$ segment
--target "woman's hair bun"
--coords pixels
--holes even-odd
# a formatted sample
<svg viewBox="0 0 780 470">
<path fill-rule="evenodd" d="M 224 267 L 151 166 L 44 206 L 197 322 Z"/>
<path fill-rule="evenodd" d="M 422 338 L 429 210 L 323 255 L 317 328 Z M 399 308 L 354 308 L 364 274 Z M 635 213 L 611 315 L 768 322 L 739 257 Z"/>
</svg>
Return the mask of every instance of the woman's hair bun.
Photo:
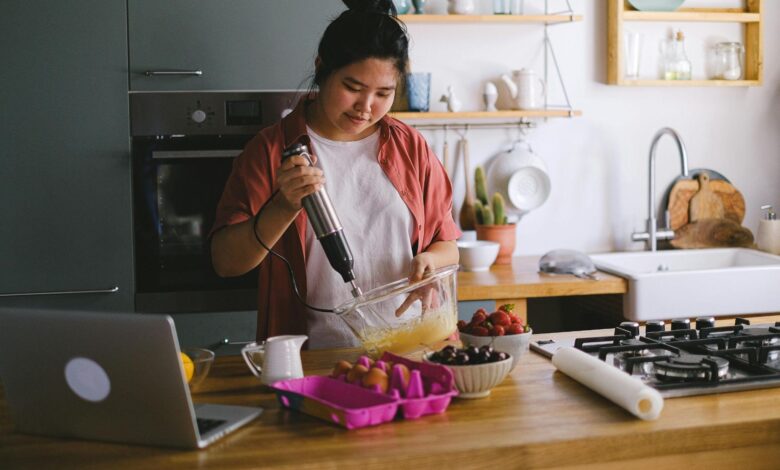
<svg viewBox="0 0 780 470">
<path fill-rule="evenodd" d="M 392 0 L 343 0 L 349 9 L 358 12 L 367 12 L 388 14 L 395 16 L 396 14 L 396 10 Z"/>
</svg>

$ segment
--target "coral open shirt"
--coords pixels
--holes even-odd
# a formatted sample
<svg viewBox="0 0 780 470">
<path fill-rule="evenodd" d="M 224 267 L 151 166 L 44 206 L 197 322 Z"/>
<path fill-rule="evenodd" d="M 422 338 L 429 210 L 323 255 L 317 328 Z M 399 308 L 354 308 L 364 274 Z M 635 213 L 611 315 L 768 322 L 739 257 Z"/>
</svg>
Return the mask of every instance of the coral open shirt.
<svg viewBox="0 0 780 470">
<path fill-rule="evenodd" d="M 452 218 L 452 192 L 450 183 L 443 167 L 422 136 L 414 128 L 386 115 L 378 122 L 380 135 L 377 161 L 409 209 L 415 222 L 412 238 L 410 244 L 415 254 L 425 251 L 433 242 L 455 240 L 462 234 Z M 243 152 L 236 159 L 217 208 L 216 221 L 211 233 L 227 226 L 251 219 L 272 196 L 283 149 L 295 142 L 302 142 L 312 147 L 307 134 L 304 109 L 307 100 L 301 100 L 293 112 L 274 125 L 260 131 L 245 147 Z M 306 309 L 295 296 L 287 268 L 281 260 L 269 254 L 258 267 L 258 307 L 257 340 L 281 334 L 306 334 Z M 311 230 L 305 211 L 301 211 L 273 249 L 289 260 L 293 268 L 302 298 L 306 298 L 305 240 L 307 230 Z M 337 188 L 338 182 L 331 179 L 331 185 Z"/>
</svg>

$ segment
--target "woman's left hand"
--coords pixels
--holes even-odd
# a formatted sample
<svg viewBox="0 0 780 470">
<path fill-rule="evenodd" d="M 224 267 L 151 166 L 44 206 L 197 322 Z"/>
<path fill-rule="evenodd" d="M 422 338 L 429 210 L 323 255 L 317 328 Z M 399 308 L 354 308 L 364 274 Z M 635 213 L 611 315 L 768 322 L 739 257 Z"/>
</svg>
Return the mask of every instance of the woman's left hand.
<svg viewBox="0 0 780 470">
<path fill-rule="evenodd" d="M 411 264 L 409 279 L 411 283 L 421 280 L 426 273 L 434 271 L 436 267 L 435 259 L 433 254 L 428 252 L 423 252 L 414 257 Z"/>
</svg>

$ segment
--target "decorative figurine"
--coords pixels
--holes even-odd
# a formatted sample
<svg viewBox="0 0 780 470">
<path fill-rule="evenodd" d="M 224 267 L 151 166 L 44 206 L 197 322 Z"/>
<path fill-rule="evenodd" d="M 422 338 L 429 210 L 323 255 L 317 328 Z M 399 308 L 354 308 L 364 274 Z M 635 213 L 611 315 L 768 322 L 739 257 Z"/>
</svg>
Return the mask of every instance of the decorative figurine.
<svg viewBox="0 0 780 470">
<path fill-rule="evenodd" d="M 462 103 L 455 95 L 453 86 L 449 85 L 447 88 L 447 92 L 441 97 L 439 101 L 447 104 L 447 108 L 449 112 L 458 112 L 462 107 Z"/>
<path fill-rule="evenodd" d="M 494 83 L 490 81 L 485 84 L 483 95 L 484 103 L 485 107 L 485 111 L 492 112 L 497 111 L 496 104 L 498 93 L 497 87 Z"/>
</svg>

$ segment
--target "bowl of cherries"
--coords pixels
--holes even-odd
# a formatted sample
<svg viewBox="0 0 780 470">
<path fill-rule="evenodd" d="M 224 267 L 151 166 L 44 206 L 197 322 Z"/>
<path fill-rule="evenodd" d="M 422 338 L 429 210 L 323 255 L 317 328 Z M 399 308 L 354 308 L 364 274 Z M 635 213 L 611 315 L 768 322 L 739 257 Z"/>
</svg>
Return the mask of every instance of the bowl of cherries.
<svg viewBox="0 0 780 470">
<path fill-rule="evenodd" d="M 513 312 L 514 304 L 506 304 L 499 307 L 495 312 L 489 313 L 481 308 L 476 311 L 469 322 L 462 320 L 458 322 L 459 336 L 464 345 L 481 347 L 488 345 L 498 350 L 506 352 L 513 356 L 512 369 L 515 367 L 520 357 L 528 351 L 532 334 L 532 328 Z"/>
<path fill-rule="evenodd" d="M 460 398 L 479 398 L 488 396 L 493 388 L 504 380 L 512 368 L 512 356 L 505 352 L 495 350 L 492 346 L 486 345 L 481 347 L 473 346 L 459 348 L 449 345 L 442 349 L 424 356 L 425 362 L 445 365 L 452 370 Z"/>
</svg>

